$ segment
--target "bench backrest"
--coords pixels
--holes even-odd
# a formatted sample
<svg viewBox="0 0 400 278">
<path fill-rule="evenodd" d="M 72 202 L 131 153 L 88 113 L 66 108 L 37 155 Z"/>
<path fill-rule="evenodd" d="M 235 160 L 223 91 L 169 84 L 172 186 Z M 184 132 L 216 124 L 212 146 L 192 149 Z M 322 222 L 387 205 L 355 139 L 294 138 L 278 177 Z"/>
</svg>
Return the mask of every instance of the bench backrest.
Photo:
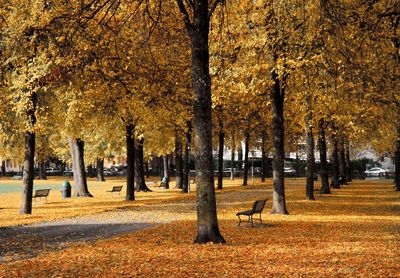
<svg viewBox="0 0 400 278">
<path fill-rule="evenodd" d="M 253 213 L 261 213 L 264 208 L 265 204 L 267 200 L 268 199 L 263 199 L 265 200 L 258 200 L 254 202 L 253 207 L 252 209 Z"/>
<path fill-rule="evenodd" d="M 121 191 L 123 186 L 113 186 L 112 190 L 110 191 L 116 192 Z"/>
<path fill-rule="evenodd" d="M 36 190 L 35 193 L 34 197 L 47 197 L 49 194 L 50 189 L 39 189 L 41 190 Z"/>
</svg>

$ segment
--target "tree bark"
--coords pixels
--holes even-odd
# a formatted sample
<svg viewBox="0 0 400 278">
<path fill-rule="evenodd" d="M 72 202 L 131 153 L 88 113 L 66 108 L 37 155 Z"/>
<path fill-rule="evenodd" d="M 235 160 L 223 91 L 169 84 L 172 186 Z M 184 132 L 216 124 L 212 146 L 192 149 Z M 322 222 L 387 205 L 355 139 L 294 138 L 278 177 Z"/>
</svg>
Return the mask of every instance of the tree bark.
<svg viewBox="0 0 400 278">
<path fill-rule="evenodd" d="M 265 179 L 267 175 L 267 161 L 266 148 L 265 143 L 266 145 L 266 134 L 264 130 L 262 133 L 262 142 L 261 147 L 262 159 L 261 164 L 262 162 L 261 173 L 261 182 L 265 182 Z"/>
<path fill-rule="evenodd" d="M 46 169 L 46 165 L 45 161 L 40 161 L 39 164 L 39 179 L 42 180 L 47 180 Z"/>
<path fill-rule="evenodd" d="M 34 132 L 28 130 L 25 134 L 24 158 L 23 179 L 23 190 L 21 198 L 20 214 L 31 214 L 32 212 L 33 183 L 34 177 L 34 160 L 35 146 L 36 136 Z M 36 123 L 36 118 L 35 113 L 36 109 L 37 99 L 36 93 L 31 93 L 30 100 L 31 104 L 27 111 L 27 121 L 32 129 Z"/>
<path fill-rule="evenodd" d="M 162 186 L 166 189 L 169 189 L 169 178 L 170 180 L 169 173 L 169 162 L 168 155 L 164 155 L 163 158 L 163 176 L 164 186 Z"/>
<path fill-rule="evenodd" d="M 250 135 L 249 131 L 246 130 L 245 133 L 245 150 L 244 157 L 245 155 L 244 162 L 244 169 L 243 182 L 243 186 L 247 186 L 248 179 L 249 161 L 248 157 L 249 155 L 249 149 Z"/>
<path fill-rule="evenodd" d="M 233 180 L 234 180 L 235 174 L 235 147 L 233 144 L 232 148 L 231 159 L 231 168 L 230 179 Z"/>
<path fill-rule="evenodd" d="M 93 197 L 88 190 L 86 175 L 85 169 L 84 156 L 84 142 L 80 139 L 74 139 L 70 138 L 70 145 L 72 161 L 73 170 L 74 186 L 75 190 L 74 197 Z"/>
<path fill-rule="evenodd" d="M 177 133 L 176 135 L 175 146 L 175 169 L 176 175 L 175 173 L 176 179 L 176 188 L 181 189 L 182 189 L 183 177 L 183 167 L 182 148 L 182 142 L 180 137 Z"/>
<path fill-rule="evenodd" d="M 102 158 L 98 158 L 96 161 L 97 177 L 97 181 L 102 182 L 106 181 L 105 180 L 104 175 L 104 159 Z"/>
<path fill-rule="evenodd" d="M 193 89 L 195 93 L 194 108 L 195 153 L 196 173 L 196 196 L 197 218 L 197 235 L 195 241 L 197 243 L 205 243 L 209 242 L 218 243 L 226 242 L 220 233 L 218 225 L 215 193 L 213 171 L 212 144 L 211 94 L 211 80 L 209 72 L 209 29 L 210 25 L 209 4 L 209 0 L 199 0 L 193 1 L 192 10 L 193 23 L 190 20 L 185 5 L 182 0 L 177 0 L 180 9 L 184 17 L 185 23 L 191 40 L 192 60 L 192 77 Z"/>
<path fill-rule="evenodd" d="M 188 193 L 189 188 L 190 184 L 190 151 L 192 136 L 192 126 L 191 121 L 187 121 L 187 129 L 185 136 L 185 152 L 184 156 L 183 175 L 183 183 L 182 192 L 184 193 Z"/>
<path fill-rule="evenodd" d="M 286 206 L 284 183 L 284 155 L 285 157 L 284 148 L 284 101 L 285 89 L 281 87 L 277 72 L 275 69 L 272 73 L 272 79 L 274 83 L 271 93 L 272 105 L 272 128 L 273 132 L 272 137 L 274 154 L 273 159 L 273 207 L 271 213 L 274 214 L 288 214 Z M 276 61 L 275 56 L 274 59 Z"/>
<path fill-rule="evenodd" d="M 326 135 L 325 137 L 325 124 L 323 119 L 320 119 L 318 125 L 319 132 L 318 135 L 318 141 L 320 156 L 320 166 L 321 190 L 321 194 L 331 194 L 329 183 L 328 169 L 327 158 Z"/>
<path fill-rule="evenodd" d="M 135 188 L 134 184 L 135 168 L 135 148 L 134 135 L 135 125 L 131 124 L 127 124 L 126 127 L 126 140 L 127 156 L 126 160 L 127 166 L 127 181 L 126 185 L 127 185 L 125 201 L 131 201 L 135 200 Z"/>
<path fill-rule="evenodd" d="M 139 138 L 135 147 L 135 162 L 134 166 L 135 172 L 135 191 L 140 191 L 149 192 L 151 191 L 147 186 L 145 182 L 144 167 L 144 152 L 143 148 L 144 144 L 144 138 Z"/>
<path fill-rule="evenodd" d="M 341 138 L 339 142 L 339 149 L 338 153 L 339 157 L 339 172 L 341 179 L 341 183 L 342 185 L 347 184 L 347 182 L 346 175 L 347 177 L 346 168 L 346 164 L 345 151 L 344 140 Z"/>
<path fill-rule="evenodd" d="M 150 177 L 149 162 L 147 161 L 145 161 L 145 166 L 146 178 L 149 178 Z"/>
<path fill-rule="evenodd" d="M 217 189 L 222 189 L 223 187 L 223 159 L 224 147 L 224 143 L 225 133 L 221 130 L 220 129 L 219 136 L 219 144 L 218 163 L 218 182 Z"/>
<path fill-rule="evenodd" d="M 350 142 L 347 142 L 345 151 L 346 163 L 346 180 L 347 182 L 351 182 L 352 180 L 351 172 L 351 167 L 350 150 Z"/>
<path fill-rule="evenodd" d="M 4 176 L 2 177 L 6 176 L 6 161 L 4 160 L 2 160 L 1 167 L 1 176 Z"/>
<path fill-rule="evenodd" d="M 395 153 L 395 189 L 396 191 L 400 191 L 400 127 L 398 127 L 397 130 L 396 150 Z"/>
<path fill-rule="evenodd" d="M 333 171 L 334 175 L 332 180 L 331 185 L 334 188 L 340 188 L 339 177 L 340 174 L 339 169 L 338 149 L 338 143 L 336 138 L 335 135 L 334 135 L 332 139 L 333 145 L 333 150 L 332 157 Z"/>
<path fill-rule="evenodd" d="M 309 95 L 306 99 L 308 111 L 306 118 L 306 128 L 307 140 L 306 145 L 307 159 L 306 183 L 306 200 L 315 200 L 314 193 L 314 173 L 315 175 L 314 168 L 315 163 L 314 152 L 314 142 L 312 122 L 313 118 L 312 110 L 311 97 Z"/>
</svg>

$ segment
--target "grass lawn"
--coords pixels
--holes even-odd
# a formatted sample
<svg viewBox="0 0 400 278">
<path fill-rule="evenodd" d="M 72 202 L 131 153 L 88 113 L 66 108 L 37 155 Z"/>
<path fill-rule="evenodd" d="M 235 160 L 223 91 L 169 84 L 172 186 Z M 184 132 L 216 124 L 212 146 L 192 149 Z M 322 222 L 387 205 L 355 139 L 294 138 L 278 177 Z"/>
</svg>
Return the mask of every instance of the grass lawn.
<svg viewBox="0 0 400 278">
<path fill-rule="evenodd" d="M 151 204 L 180 213 L 192 212 L 192 216 L 184 220 L 149 228 L 141 231 L 81 245 L 62 251 L 44 253 L 37 258 L 0 264 L 0 277 L 119 277 L 123 276 L 156 277 L 264 277 L 272 276 L 357 277 L 400 277 L 400 193 L 393 191 L 392 181 L 356 181 L 341 189 L 333 190 L 331 195 L 321 195 L 316 191 L 316 201 L 305 201 L 305 179 L 287 179 L 286 184 L 287 205 L 290 215 L 270 215 L 272 194 L 271 181 L 261 184 L 257 183 L 254 189 L 241 187 L 239 180 L 234 182 L 226 181 L 228 186 L 222 191 L 217 191 L 218 215 L 221 231 L 227 242 L 223 245 L 214 244 L 198 245 L 191 244 L 196 234 L 196 213 L 194 209 L 194 195 L 183 195 L 176 190 L 157 190 L 153 193 L 137 193 L 137 201 L 130 203 L 123 202 L 123 196 L 114 198 L 106 196 L 105 191 L 114 185 L 123 184 L 123 180 L 111 180 L 105 183 L 89 182 L 89 187 L 95 198 L 75 198 L 63 200 L 57 190 L 51 192 L 48 204 L 34 205 L 33 216 L 18 216 L 19 193 L 0 194 L 0 226 L 30 223 L 121 208 L 136 209 Z M 250 208 L 254 200 L 268 198 L 266 212 L 263 216 L 264 224 L 252 228 L 246 223 L 237 228 L 236 212 Z M 52 183 L 56 180 L 50 180 L 42 183 Z"/>
</svg>

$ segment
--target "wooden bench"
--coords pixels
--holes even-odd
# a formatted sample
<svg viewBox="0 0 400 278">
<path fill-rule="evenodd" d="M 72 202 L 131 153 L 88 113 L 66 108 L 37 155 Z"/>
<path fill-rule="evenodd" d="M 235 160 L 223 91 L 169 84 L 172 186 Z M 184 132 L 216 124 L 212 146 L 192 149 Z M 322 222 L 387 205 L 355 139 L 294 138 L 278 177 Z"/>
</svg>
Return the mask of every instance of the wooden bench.
<svg viewBox="0 0 400 278">
<path fill-rule="evenodd" d="M 114 196 L 114 193 L 118 193 L 119 196 L 121 191 L 123 187 L 124 186 L 113 186 L 111 190 L 106 191 L 108 195 L 109 194 L 110 194 Z"/>
<path fill-rule="evenodd" d="M 158 186 L 158 182 L 156 181 L 151 181 L 149 182 L 145 182 L 146 185 L 157 186 Z"/>
<path fill-rule="evenodd" d="M 36 203 L 36 198 L 45 198 L 45 199 L 47 203 L 47 198 L 49 194 L 50 189 L 38 189 L 40 190 L 36 190 L 34 195 L 33 198 L 35 201 Z"/>
<path fill-rule="evenodd" d="M 267 199 L 262 199 L 264 200 L 258 200 L 254 202 L 251 210 L 241 211 L 243 212 L 239 212 L 235 215 L 237 215 L 239 219 L 239 223 L 238 225 L 239 227 L 242 222 L 250 222 L 252 225 L 253 228 L 254 226 L 253 220 L 259 220 L 262 225 L 262 223 L 261 214 L 264 208 Z M 242 215 L 247 216 L 248 218 L 248 220 L 243 220 L 239 217 Z M 261 216 L 258 218 L 253 218 L 254 213 L 255 214 L 259 214 Z"/>
</svg>

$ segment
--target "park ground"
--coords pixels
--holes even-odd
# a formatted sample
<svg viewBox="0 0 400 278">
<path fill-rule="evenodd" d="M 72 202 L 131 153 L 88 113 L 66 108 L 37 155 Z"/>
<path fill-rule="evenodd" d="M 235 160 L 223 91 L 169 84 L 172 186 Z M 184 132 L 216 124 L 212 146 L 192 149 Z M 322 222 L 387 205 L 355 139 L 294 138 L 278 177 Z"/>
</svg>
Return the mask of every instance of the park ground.
<svg viewBox="0 0 400 278">
<path fill-rule="evenodd" d="M 123 180 L 113 179 L 102 184 L 91 180 L 88 186 L 95 198 L 80 198 L 62 199 L 58 188 L 51 191 L 48 202 L 34 204 L 32 216 L 18 216 L 18 210 L 20 193 L 0 193 L 0 225 L 3 233 L 17 231 L 1 239 L 0 250 L 3 260 L 0 266 L 0 277 L 203 277 L 296 277 L 300 276 L 327 277 L 400 277 L 400 193 L 394 191 L 392 180 L 355 181 L 339 189 L 334 189 L 331 195 L 321 195 L 315 191 L 316 201 L 305 201 L 305 179 L 286 179 L 287 205 L 290 215 L 270 215 L 272 192 L 271 181 L 255 184 L 254 188 L 240 186 L 240 179 L 233 182 L 226 180 L 226 187 L 217 193 L 218 217 L 221 231 L 227 242 L 223 245 L 217 244 L 193 245 L 196 231 L 195 193 L 183 194 L 175 189 L 165 190 L 156 188 L 150 193 L 138 193 L 136 202 L 126 203 L 122 196 L 114 197 L 107 196 L 106 191 L 114 185 L 122 184 Z M 136 223 L 140 229 L 113 234 L 107 229 L 90 239 L 73 231 L 74 240 L 62 239 L 46 243 L 46 237 L 29 234 L 37 224 L 46 226 L 41 231 L 59 229 L 51 223 L 69 223 L 58 227 L 63 230 L 84 224 L 85 220 L 111 224 L 109 225 Z M 254 200 L 268 198 L 262 225 L 258 224 L 253 228 L 246 223 L 238 227 L 236 213 L 251 207 Z M 61 185 L 62 179 L 53 179 L 35 182 L 38 186 L 49 187 Z M 21 181 L 0 180 L 0 184 L 18 185 Z M 25 236 L 20 236 L 21 229 L 25 231 Z"/>
</svg>

